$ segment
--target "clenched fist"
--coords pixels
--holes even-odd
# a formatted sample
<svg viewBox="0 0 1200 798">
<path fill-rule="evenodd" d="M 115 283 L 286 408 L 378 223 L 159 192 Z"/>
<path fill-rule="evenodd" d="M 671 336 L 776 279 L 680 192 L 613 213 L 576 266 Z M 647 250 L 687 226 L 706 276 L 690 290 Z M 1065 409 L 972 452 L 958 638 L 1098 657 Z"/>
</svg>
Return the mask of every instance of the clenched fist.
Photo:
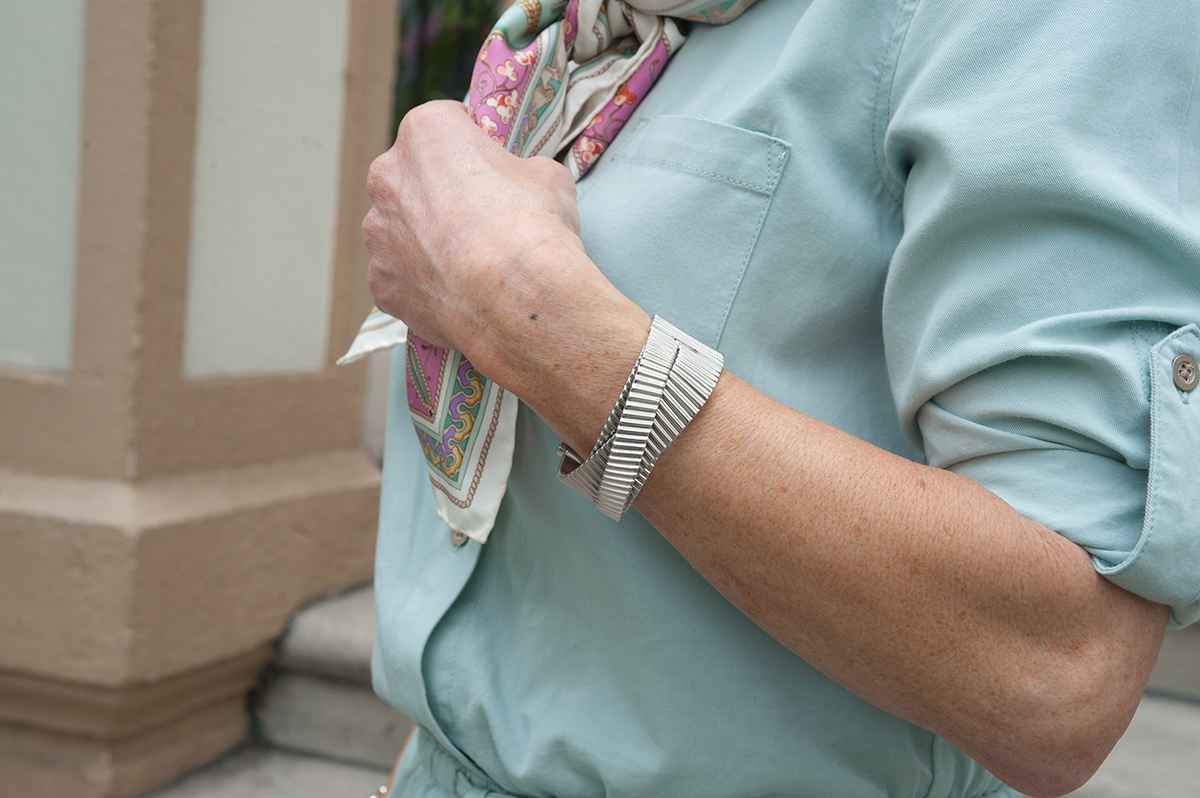
<svg viewBox="0 0 1200 798">
<path fill-rule="evenodd" d="M 578 440 L 564 428 L 568 421 L 551 418 L 552 408 L 566 402 L 596 403 L 601 426 L 644 340 L 650 321 L 644 312 L 622 295 L 587 257 L 580 239 L 574 182 L 565 167 L 545 157 L 520 159 L 501 148 L 476 126 L 461 103 L 442 101 L 422 105 L 405 116 L 393 147 L 372 163 L 367 184 L 373 204 L 362 227 L 370 257 L 368 281 L 377 307 L 403 320 L 417 335 L 436 345 L 462 350 L 481 372 L 521 397 L 577 444 L 590 446 L 591 440 Z"/>
<path fill-rule="evenodd" d="M 369 284 L 378 307 L 404 320 L 418 335 L 436 344 L 465 350 L 483 327 L 495 325 L 492 314 L 513 311 L 528 299 L 526 292 L 539 293 L 558 286 L 567 275 L 528 273 L 529 262 L 545 249 L 583 251 L 577 237 L 579 226 L 573 179 L 565 168 L 548 158 L 521 159 L 503 150 L 475 125 L 460 102 L 440 101 L 417 107 L 404 118 L 393 147 L 373 162 L 367 181 L 373 205 L 362 226 L 370 256 Z"/>
</svg>

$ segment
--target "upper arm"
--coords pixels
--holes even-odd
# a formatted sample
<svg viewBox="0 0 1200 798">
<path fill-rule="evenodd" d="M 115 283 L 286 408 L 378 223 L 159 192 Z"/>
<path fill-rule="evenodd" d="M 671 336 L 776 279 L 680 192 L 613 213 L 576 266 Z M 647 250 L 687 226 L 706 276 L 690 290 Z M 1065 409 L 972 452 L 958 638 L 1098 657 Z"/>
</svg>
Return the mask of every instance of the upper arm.
<svg viewBox="0 0 1200 798">
<path fill-rule="evenodd" d="M 895 74 L 883 157 L 887 176 L 903 193 L 905 231 L 889 271 L 884 310 L 889 371 L 902 420 L 931 463 L 978 480 L 1026 516 L 1084 546 L 1100 574 L 1133 593 L 1171 606 L 1176 627 L 1200 619 L 1200 392 L 1179 390 L 1171 377 L 1177 356 L 1200 358 L 1200 183 L 1200 114 L 1195 106 L 1200 11 L 1195 4 L 1174 4 L 1149 13 L 1134 4 L 1066 2 L 993 6 L 983 9 L 926 0 L 912 19 Z"/>
</svg>

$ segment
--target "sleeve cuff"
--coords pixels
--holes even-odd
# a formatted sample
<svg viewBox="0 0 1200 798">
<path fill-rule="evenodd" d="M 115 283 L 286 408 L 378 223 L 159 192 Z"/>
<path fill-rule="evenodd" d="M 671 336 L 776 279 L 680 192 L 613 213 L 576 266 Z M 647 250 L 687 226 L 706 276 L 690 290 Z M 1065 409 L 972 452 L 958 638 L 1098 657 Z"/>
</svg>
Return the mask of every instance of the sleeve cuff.
<svg viewBox="0 0 1200 798">
<path fill-rule="evenodd" d="M 1098 572 L 1125 590 L 1171 607 L 1170 627 L 1179 629 L 1200 619 L 1200 391 L 1187 391 L 1175 385 L 1175 360 L 1184 354 L 1200 362 L 1200 329 L 1193 323 L 1179 329 L 1151 348 L 1149 359 L 1151 419 L 1150 464 L 1143 528 L 1134 548 L 1119 560 L 1116 552 L 1092 553 L 1093 564 Z"/>
</svg>

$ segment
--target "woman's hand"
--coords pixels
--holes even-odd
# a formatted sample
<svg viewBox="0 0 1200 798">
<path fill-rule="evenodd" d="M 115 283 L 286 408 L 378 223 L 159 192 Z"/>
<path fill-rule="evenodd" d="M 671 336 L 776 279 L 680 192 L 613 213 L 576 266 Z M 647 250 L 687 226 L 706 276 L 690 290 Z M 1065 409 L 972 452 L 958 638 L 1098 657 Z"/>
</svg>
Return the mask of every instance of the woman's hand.
<svg viewBox="0 0 1200 798">
<path fill-rule="evenodd" d="M 574 182 L 565 167 L 548 158 L 521 159 L 505 151 L 472 121 L 463 104 L 444 100 L 419 106 L 404 118 L 393 147 L 375 160 L 369 172 L 368 188 L 373 204 L 362 225 L 370 257 L 369 284 L 378 307 L 404 320 L 418 335 L 436 344 L 466 350 L 483 328 L 495 326 L 505 314 L 529 304 L 533 297 L 584 276 L 554 273 L 554 259 L 547 259 L 535 275 L 528 272 L 531 256 L 548 247 L 581 251 Z"/>
<path fill-rule="evenodd" d="M 483 374 L 510 390 L 544 416 L 571 445 L 589 449 L 631 369 L 649 328 L 649 316 L 618 291 L 587 257 L 580 239 L 574 182 L 566 168 L 546 157 L 521 159 L 504 150 L 476 125 L 460 103 L 446 101 L 423 104 L 405 116 L 393 147 L 373 162 L 367 183 L 373 205 L 362 226 L 370 257 L 369 282 L 377 307 L 403 320 L 417 335 L 434 344 L 461 350 Z"/>
</svg>

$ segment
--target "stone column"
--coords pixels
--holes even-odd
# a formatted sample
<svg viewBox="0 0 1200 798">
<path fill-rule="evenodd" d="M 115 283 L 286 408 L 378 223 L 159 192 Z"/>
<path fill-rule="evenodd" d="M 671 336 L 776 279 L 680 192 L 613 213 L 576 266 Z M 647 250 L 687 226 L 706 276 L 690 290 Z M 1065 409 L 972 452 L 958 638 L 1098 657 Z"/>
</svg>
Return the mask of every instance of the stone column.
<svg viewBox="0 0 1200 798">
<path fill-rule="evenodd" d="M 371 579 L 379 472 L 359 448 L 365 367 L 334 368 L 369 305 L 359 224 L 369 205 L 364 188 L 367 165 L 386 146 L 396 31 L 396 0 L 40 0 L 0 5 L 0 93 L 7 112 L 0 122 L 0 796 L 137 796 L 220 754 L 247 736 L 246 697 L 290 613 L 307 599 Z"/>
</svg>

